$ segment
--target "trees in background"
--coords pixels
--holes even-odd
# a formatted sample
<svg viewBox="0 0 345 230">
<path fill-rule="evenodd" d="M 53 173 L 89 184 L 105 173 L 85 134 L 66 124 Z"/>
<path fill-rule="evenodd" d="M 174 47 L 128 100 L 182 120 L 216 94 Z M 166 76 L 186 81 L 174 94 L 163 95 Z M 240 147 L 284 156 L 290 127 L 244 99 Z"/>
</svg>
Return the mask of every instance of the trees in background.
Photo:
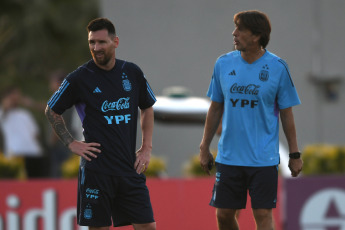
<svg viewBox="0 0 345 230">
<path fill-rule="evenodd" d="M 92 0 L 84 1 L 80 0 L 1 0 L 0 6 L 0 90 L 10 84 L 18 84 L 26 93 L 37 99 L 47 100 L 50 94 L 47 85 L 47 75 L 55 69 L 62 68 L 69 72 L 90 58 L 88 49 L 86 25 L 92 19 L 98 16 L 98 0 Z"/>
</svg>

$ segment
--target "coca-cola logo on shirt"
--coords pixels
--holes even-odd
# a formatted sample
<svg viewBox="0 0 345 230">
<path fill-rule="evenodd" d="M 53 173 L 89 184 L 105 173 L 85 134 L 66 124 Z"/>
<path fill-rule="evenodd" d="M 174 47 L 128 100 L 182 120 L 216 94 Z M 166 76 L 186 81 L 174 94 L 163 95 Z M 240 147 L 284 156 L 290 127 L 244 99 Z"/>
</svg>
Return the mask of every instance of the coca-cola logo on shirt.
<svg viewBox="0 0 345 230">
<path fill-rule="evenodd" d="M 251 84 L 247 85 L 239 85 L 236 83 L 235 83 L 231 86 L 230 91 L 232 93 L 244 94 L 253 95 L 258 95 L 259 91 L 260 85 Z"/>
<path fill-rule="evenodd" d="M 112 102 L 110 102 L 107 100 L 103 102 L 101 109 L 104 113 L 105 112 L 113 110 L 121 110 L 128 109 L 130 106 L 129 99 L 131 98 L 129 97 L 125 98 L 121 98 L 116 101 Z"/>
</svg>

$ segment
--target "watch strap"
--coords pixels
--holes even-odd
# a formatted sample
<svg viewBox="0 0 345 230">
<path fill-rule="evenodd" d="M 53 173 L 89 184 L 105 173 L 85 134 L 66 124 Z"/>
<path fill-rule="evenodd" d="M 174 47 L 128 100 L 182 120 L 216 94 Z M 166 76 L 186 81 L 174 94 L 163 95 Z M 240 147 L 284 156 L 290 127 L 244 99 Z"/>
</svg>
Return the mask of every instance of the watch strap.
<svg viewBox="0 0 345 230">
<path fill-rule="evenodd" d="M 294 159 L 299 159 L 301 157 L 301 153 L 299 152 L 295 152 L 293 153 L 289 153 L 289 158 Z"/>
</svg>

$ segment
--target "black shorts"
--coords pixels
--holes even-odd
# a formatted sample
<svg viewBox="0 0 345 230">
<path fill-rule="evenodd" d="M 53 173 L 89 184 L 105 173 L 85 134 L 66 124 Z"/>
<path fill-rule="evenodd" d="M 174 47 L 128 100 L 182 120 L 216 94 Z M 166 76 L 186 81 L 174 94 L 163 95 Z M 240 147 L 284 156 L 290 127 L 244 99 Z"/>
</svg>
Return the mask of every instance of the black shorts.
<svg viewBox="0 0 345 230">
<path fill-rule="evenodd" d="M 131 176 L 125 177 L 121 176 L 113 176 L 89 170 L 84 167 L 80 167 L 78 179 L 78 189 L 77 218 L 79 226 L 85 226 L 102 227 L 111 226 L 112 220 L 114 227 L 136 224 L 142 224 L 155 222 L 153 217 L 153 213 L 148 190 L 146 183 L 146 177 L 142 174 L 135 176 Z"/>
<path fill-rule="evenodd" d="M 276 207 L 277 197 L 278 173 L 278 166 L 256 167 L 232 166 L 216 163 L 217 172 L 216 173 L 216 178 L 212 194 L 210 205 L 217 208 L 236 209 L 245 209 L 247 200 L 247 192 L 249 189 L 249 194 L 251 198 L 252 209 L 271 209 Z"/>
</svg>

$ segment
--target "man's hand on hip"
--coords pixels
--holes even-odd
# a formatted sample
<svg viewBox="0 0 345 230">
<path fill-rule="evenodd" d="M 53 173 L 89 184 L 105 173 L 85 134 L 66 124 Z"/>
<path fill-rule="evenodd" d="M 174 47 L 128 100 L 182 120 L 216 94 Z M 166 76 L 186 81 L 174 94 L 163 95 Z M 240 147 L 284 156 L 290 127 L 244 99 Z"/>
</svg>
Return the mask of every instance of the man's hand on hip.
<svg viewBox="0 0 345 230">
<path fill-rule="evenodd" d="M 101 153 L 101 150 L 98 148 L 96 148 L 101 146 L 99 145 L 101 144 L 92 142 L 93 143 L 87 143 L 75 140 L 69 144 L 68 147 L 73 153 L 82 157 L 88 161 L 91 161 L 91 157 L 93 158 L 97 158 L 97 155 L 94 153 Z"/>
</svg>

